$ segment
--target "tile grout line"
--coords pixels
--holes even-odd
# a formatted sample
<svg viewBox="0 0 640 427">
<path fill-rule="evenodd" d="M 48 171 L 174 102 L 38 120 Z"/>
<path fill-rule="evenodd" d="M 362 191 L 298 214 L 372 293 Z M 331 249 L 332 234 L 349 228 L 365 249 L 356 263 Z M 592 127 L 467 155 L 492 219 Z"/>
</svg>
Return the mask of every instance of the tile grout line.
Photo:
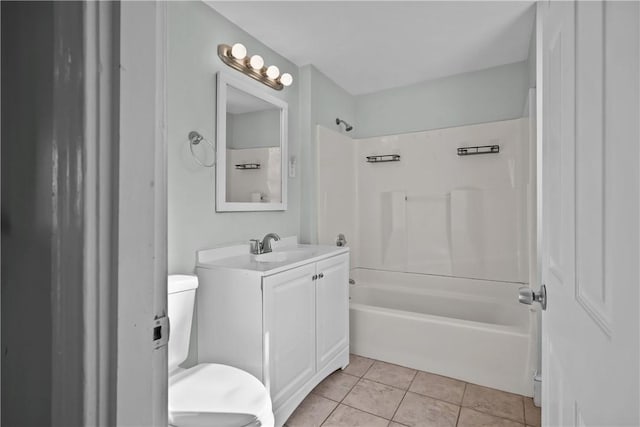
<svg viewBox="0 0 640 427">
<path fill-rule="evenodd" d="M 518 423 L 518 424 L 522 424 L 526 426 L 526 419 L 524 423 L 519 421 L 512 418 L 508 418 L 503 416 L 497 415 L 493 413 L 474 407 L 460 405 L 461 408 L 466 408 L 482 414 L 492 416 L 492 417 Z"/>
<path fill-rule="evenodd" d="M 384 383 L 374 380 L 362 377 L 361 380 L 365 380 L 396 389 L 402 391 L 409 391 L 422 397 L 423 397 L 435 400 L 439 402 L 447 403 L 448 404 L 457 406 L 462 407 L 462 403 L 457 403 L 445 400 L 435 397 L 431 396 L 407 389 L 405 390 L 401 388 Z M 481 411 L 478 411 L 490 415 L 497 416 L 492 414 Z M 425 371 L 416 371 L 416 377 L 418 372 L 427 372 Z M 414 378 L 409 387 L 413 384 Z M 465 390 L 466 388 L 466 382 L 465 384 Z M 507 419 L 509 418 L 504 418 Z"/>
<path fill-rule="evenodd" d="M 456 421 L 456 425 L 457 427 L 460 421 L 460 418 L 463 406 L 462 405 L 464 400 L 464 396 L 466 392 L 467 386 L 468 383 L 464 382 L 464 387 L 463 394 L 459 407 L 458 416 Z"/>
<path fill-rule="evenodd" d="M 334 400 L 318 394 L 320 396 L 337 403 L 336 407 L 332 410 L 328 416 L 324 419 L 320 425 L 322 427 L 335 411 L 342 405 L 346 406 L 353 409 L 358 410 L 371 415 L 380 417 L 379 416 L 357 408 L 352 407 L 344 403 L 343 402 L 357 384 L 362 380 L 364 375 L 373 365 L 373 362 L 370 367 L 365 371 L 361 377 L 345 373 L 344 370 L 339 371 L 347 375 L 352 376 L 358 379 L 351 387 L 347 393 L 343 396 L 341 400 L 337 402 Z"/>
<path fill-rule="evenodd" d="M 322 427 L 331 416 L 339 407 L 340 406 L 340 402 L 337 402 L 337 404 L 333 410 L 324 418 L 320 424 L 320 427 Z M 328 400 L 329 400 L 336 402 L 330 399 L 328 399 Z"/>
<path fill-rule="evenodd" d="M 339 403 L 342 403 L 355 387 L 360 381 L 363 378 L 358 378 L 358 380 L 352 385 L 348 391 L 343 397 Z"/>
<path fill-rule="evenodd" d="M 350 408 L 376 417 L 379 418 L 389 421 L 392 421 L 380 415 L 372 413 L 367 411 L 353 406 L 346 403 L 340 403 L 340 405 L 343 405 Z"/>
<path fill-rule="evenodd" d="M 526 421 L 524 423 L 519 421 L 512 418 L 508 418 L 503 416 L 497 415 L 493 413 L 478 409 L 478 408 L 467 406 L 462 406 L 461 404 L 460 409 L 464 408 L 469 409 L 482 414 L 492 416 L 492 417 L 513 422 L 527 426 Z"/>
<path fill-rule="evenodd" d="M 418 373 L 417 369 L 413 376 L 413 377 L 403 395 L 403 396 L 391 417 L 389 421 L 392 422 L 396 415 L 409 390 L 413 384 Z"/>
<path fill-rule="evenodd" d="M 471 383 L 465 383 L 465 392 L 466 394 L 467 385 L 472 385 L 485 388 L 503 393 L 511 394 L 518 397 L 522 399 L 523 405 L 523 416 L 524 422 L 517 420 L 492 413 L 487 411 L 480 408 L 469 406 L 463 405 L 464 399 L 464 393 L 463 396 L 463 401 L 460 405 L 461 408 L 467 408 L 483 414 L 510 421 L 525 425 L 527 425 L 524 410 L 524 396 L 518 394 L 507 392 L 489 387 L 483 386 L 477 384 Z"/>
</svg>

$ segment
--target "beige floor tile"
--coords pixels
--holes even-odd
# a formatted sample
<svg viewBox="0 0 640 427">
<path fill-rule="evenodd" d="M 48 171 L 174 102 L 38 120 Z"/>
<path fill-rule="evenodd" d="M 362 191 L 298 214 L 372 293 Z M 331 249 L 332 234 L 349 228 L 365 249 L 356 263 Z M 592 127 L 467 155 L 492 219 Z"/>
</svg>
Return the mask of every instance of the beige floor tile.
<svg viewBox="0 0 640 427">
<path fill-rule="evenodd" d="M 454 379 L 433 374 L 419 371 L 416 376 L 411 385 L 409 391 L 460 405 L 463 397 L 465 387 L 465 383 Z"/>
<path fill-rule="evenodd" d="M 513 420 L 524 424 L 524 418 L 523 397 L 518 395 L 472 384 L 467 384 L 463 399 L 462 406 L 467 407 L 496 416 Z"/>
<path fill-rule="evenodd" d="M 320 383 L 312 392 L 332 400 L 340 402 L 359 380 L 359 378 L 351 375 L 346 374 L 340 371 L 336 371 Z"/>
<path fill-rule="evenodd" d="M 386 427 L 388 423 L 388 420 L 341 404 L 330 416 L 323 425 L 323 427 Z"/>
<path fill-rule="evenodd" d="M 336 407 L 338 403 L 315 394 L 309 394 L 293 413 L 286 422 L 287 427 L 319 427 L 327 418 Z"/>
<path fill-rule="evenodd" d="M 344 398 L 343 403 L 347 405 L 382 417 L 390 420 L 401 401 L 404 395 L 404 391 L 389 386 L 364 379 L 361 379 L 353 388 L 349 394 Z"/>
<path fill-rule="evenodd" d="M 483 413 L 467 408 L 462 407 L 457 426 L 460 427 L 524 427 L 523 425 L 514 421 L 503 418 L 496 417 L 488 414 Z"/>
<path fill-rule="evenodd" d="M 404 398 L 393 419 L 393 420 L 412 427 L 416 426 L 452 427 L 456 425 L 459 410 L 459 406 L 424 396 L 408 392 Z"/>
<path fill-rule="evenodd" d="M 383 383 L 400 389 L 407 390 L 416 374 L 417 371 L 412 369 L 400 366 L 379 361 L 375 361 L 374 363 L 364 376 L 364 378 Z"/>
<path fill-rule="evenodd" d="M 374 362 L 375 360 L 353 354 L 350 354 L 350 362 L 348 366 L 343 370 L 344 373 L 355 376 L 360 377 L 364 375 Z"/>
<path fill-rule="evenodd" d="M 393 421 L 391 422 L 390 423 L 388 427 L 408 427 L 403 424 L 401 424 Z"/>
<path fill-rule="evenodd" d="M 535 406 L 532 398 L 526 397 L 524 399 L 524 404 L 525 418 L 526 424 L 532 426 L 537 427 L 541 426 L 541 408 Z"/>
</svg>

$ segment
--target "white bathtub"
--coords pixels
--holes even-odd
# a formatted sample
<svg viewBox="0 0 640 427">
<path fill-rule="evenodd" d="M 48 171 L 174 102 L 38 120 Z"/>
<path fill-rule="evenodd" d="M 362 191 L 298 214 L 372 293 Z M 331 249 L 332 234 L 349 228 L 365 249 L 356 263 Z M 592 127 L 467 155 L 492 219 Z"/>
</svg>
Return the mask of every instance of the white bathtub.
<svg viewBox="0 0 640 427">
<path fill-rule="evenodd" d="M 390 272 L 364 269 L 353 269 L 351 276 L 357 283 L 350 286 L 350 346 L 353 353 L 498 389 L 532 397 L 536 355 L 535 336 L 537 332 L 531 309 L 518 303 L 517 298 L 519 284 L 418 274 Z"/>
</svg>

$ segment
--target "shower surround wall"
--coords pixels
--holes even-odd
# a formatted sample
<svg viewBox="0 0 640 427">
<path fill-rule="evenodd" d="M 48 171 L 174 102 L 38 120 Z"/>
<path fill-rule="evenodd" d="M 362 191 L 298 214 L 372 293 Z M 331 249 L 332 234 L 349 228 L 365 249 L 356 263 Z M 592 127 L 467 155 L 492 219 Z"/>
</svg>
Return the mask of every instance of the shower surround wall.
<svg viewBox="0 0 640 427">
<path fill-rule="evenodd" d="M 475 125 L 354 140 L 324 128 L 318 127 L 318 230 L 320 243 L 334 244 L 337 232 L 345 233 L 354 253 L 352 266 L 371 269 L 429 274 L 521 283 L 528 283 L 528 213 L 531 208 L 529 197 L 529 155 L 526 118 Z M 500 154 L 457 156 L 457 147 L 500 144 Z M 366 155 L 400 154 L 400 162 L 366 163 Z"/>
</svg>

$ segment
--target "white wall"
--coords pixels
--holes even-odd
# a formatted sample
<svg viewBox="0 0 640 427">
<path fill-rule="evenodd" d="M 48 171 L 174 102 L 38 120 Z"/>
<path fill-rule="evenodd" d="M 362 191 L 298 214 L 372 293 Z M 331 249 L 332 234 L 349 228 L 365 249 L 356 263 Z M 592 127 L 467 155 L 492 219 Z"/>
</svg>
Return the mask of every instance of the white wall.
<svg viewBox="0 0 640 427">
<path fill-rule="evenodd" d="M 284 212 L 215 213 L 215 169 L 199 167 L 190 156 L 187 138 L 188 131 L 196 130 L 213 142 L 215 134 L 215 73 L 220 70 L 235 73 L 289 103 L 289 155 L 297 156 L 299 149 L 299 127 L 298 68 L 227 20 L 203 2 L 168 2 L 168 180 L 168 270 L 170 274 L 194 272 L 196 250 L 231 242 L 244 241 L 273 232 L 285 236 L 298 234 L 300 218 L 300 179 L 290 179 L 288 186 L 288 210 Z M 262 85 L 223 64 L 217 55 L 217 46 L 221 43 L 231 44 L 237 42 L 243 43 L 250 53 L 262 54 L 267 64 L 275 64 L 283 71 L 292 74 L 294 81 L 293 85 L 279 92 Z"/>
<path fill-rule="evenodd" d="M 388 135 L 513 119 L 521 117 L 528 88 L 528 76 L 527 63 L 525 61 L 428 81 L 412 85 L 356 97 L 356 112 L 355 135 L 360 138 L 373 136 Z"/>
</svg>

